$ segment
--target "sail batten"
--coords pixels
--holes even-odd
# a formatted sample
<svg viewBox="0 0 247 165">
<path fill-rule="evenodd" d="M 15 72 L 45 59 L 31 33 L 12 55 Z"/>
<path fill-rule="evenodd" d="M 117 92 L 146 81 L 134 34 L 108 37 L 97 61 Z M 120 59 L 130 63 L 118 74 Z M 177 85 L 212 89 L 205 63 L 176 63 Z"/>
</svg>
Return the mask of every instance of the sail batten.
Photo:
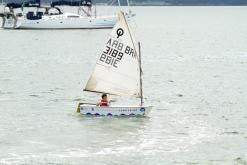
<svg viewBox="0 0 247 165">
<path fill-rule="evenodd" d="M 134 97 L 141 97 L 140 84 L 140 78 L 139 55 L 136 49 L 136 44 L 129 27 L 128 26 L 126 19 L 122 11 L 119 15 L 119 21 L 114 27 L 107 40 L 103 50 L 99 58 L 96 63 L 94 70 L 89 79 L 84 90 L 89 91 L 103 93 L 107 93 L 117 95 L 122 95 Z"/>
</svg>

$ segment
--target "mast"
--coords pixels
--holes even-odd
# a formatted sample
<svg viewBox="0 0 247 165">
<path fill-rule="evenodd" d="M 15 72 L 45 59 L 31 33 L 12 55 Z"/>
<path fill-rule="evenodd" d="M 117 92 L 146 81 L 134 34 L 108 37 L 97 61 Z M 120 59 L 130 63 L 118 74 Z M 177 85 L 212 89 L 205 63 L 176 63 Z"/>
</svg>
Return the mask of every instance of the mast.
<svg viewBox="0 0 247 165">
<path fill-rule="evenodd" d="M 143 97 L 142 82 L 142 75 L 141 60 L 141 47 L 140 42 L 138 42 L 138 46 L 139 56 L 139 64 L 140 78 L 140 92 L 141 102 L 141 106 L 143 106 Z"/>
<path fill-rule="evenodd" d="M 140 42 L 138 42 L 138 47 L 139 57 L 139 61 L 138 59 L 139 63 L 139 70 L 140 74 L 139 72 L 140 76 L 139 76 L 140 78 L 140 92 L 141 104 L 142 107 L 143 103 L 143 98 L 142 83 L 142 75 L 141 60 L 141 49 Z M 136 53 L 137 53 L 136 47 L 135 46 L 134 41 L 132 37 L 132 34 L 130 32 L 129 26 L 127 22 L 125 15 L 124 17 L 125 23 L 128 29 L 132 43 L 133 43 L 133 47 Z"/>
<path fill-rule="evenodd" d="M 129 8 L 129 0 L 127 0 L 127 4 Z"/>
<path fill-rule="evenodd" d="M 95 18 L 97 17 L 97 13 L 96 2 L 95 3 L 95 8 L 94 12 Z"/>
<path fill-rule="evenodd" d="M 120 0 L 118 0 L 118 5 L 120 8 L 121 5 Z"/>
<path fill-rule="evenodd" d="M 131 12 L 130 7 L 129 0 L 126 0 L 129 12 L 130 15 Z"/>
</svg>

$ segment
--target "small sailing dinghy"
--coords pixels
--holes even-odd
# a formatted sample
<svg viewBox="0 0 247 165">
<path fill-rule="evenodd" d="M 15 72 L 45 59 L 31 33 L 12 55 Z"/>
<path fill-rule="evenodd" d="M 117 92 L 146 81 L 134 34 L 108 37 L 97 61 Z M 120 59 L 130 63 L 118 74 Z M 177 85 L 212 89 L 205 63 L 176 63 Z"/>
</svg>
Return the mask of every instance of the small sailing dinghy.
<svg viewBox="0 0 247 165">
<path fill-rule="evenodd" d="M 140 49 L 140 43 L 137 44 L 133 36 L 129 25 L 125 17 L 123 12 L 120 12 L 118 21 L 114 27 L 107 40 L 103 50 L 89 79 L 84 90 L 97 93 L 104 93 L 122 96 L 127 96 L 140 98 L 140 105 L 134 106 L 100 106 L 92 105 L 80 102 L 76 111 L 86 115 L 107 116 L 124 116 L 145 115 L 151 110 L 151 106 L 144 106 L 143 103 L 142 80 L 141 58 Z"/>
</svg>

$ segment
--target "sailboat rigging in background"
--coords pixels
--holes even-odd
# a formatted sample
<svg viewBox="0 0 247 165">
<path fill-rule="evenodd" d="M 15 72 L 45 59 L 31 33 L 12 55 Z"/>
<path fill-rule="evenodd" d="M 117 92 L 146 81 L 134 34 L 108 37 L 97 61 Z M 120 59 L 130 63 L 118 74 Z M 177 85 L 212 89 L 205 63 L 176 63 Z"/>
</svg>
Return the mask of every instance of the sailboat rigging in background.
<svg viewBox="0 0 247 165">
<path fill-rule="evenodd" d="M 92 10 L 93 6 L 92 0 L 73 0 L 75 1 L 67 0 L 63 0 L 53 1 L 48 5 L 41 5 L 40 0 L 32 0 L 30 1 L 26 1 L 22 3 L 6 3 L 4 11 L 0 15 L 3 19 L 2 23 L 2 27 L 8 29 L 8 28 L 13 29 L 89 29 L 108 28 L 112 28 L 115 24 L 117 20 L 117 15 L 113 14 L 114 15 L 97 15 L 96 6 L 95 2 L 95 8 L 94 15 Z M 62 12 L 60 6 L 78 7 L 78 13 L 74 13 Z M 131 19 L 134 15 L 130 13 L 125 13 L 126 19 Z M 120 1 L 117 2 L 121 5 Z"/>
<path fill-rule="evenodd" d="M 104 107 L 93 105 L 79 103 L 77 111 L 82 114 L 89 115 L 114 116 L 124 116 L 141 115 L 145 115 L 151 110 L 151 106 L 143 106 L 142 80 L 141 57 L 140 46 L 139 42 L 137 46 L 137 43 L 134 38 L 125 16 L 123 12 L 120 12 L 119 19 L 117 23 L 114 27 L 108 38 L 103 50 L 97 62 L 93 72 L 90 77 L 85 87 L 84 91 L 99 93 L 105 93 L 122 96 L 126 96 L 140 98 L 140 105 L 134 106 L 110 106 Z"/>
</svg>

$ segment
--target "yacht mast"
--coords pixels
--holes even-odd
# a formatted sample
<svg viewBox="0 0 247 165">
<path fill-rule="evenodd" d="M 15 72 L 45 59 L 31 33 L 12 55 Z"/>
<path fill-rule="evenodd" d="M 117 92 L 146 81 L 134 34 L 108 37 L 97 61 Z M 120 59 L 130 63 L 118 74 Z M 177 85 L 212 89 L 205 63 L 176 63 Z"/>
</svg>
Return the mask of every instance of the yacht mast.
<svg viewBox="0 0 247 165">
<path fill-rule="evenodd" d="M 121 5 L 120 0 L 118 0 L 118 5 L 120 8 Z"/>
</svg>

